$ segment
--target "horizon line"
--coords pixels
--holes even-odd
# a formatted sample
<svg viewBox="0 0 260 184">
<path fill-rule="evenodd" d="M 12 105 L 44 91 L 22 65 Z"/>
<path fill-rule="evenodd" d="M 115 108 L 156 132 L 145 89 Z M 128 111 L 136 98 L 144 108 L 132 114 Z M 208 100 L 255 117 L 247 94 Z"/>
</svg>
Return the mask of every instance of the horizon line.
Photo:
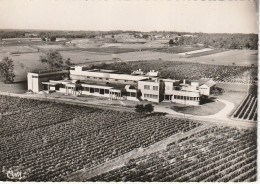
<svg viewBox="0 0 260 184">
<path fill-rule="evenodd" d="M 115 31 L 130 32 L 170 32 L 181 33 L 185 33 L 200 34 L 198 33 L 205 34 L 257 34 L 258 36 L 259 32 L 257 33 L 250 32 L 252 33 L 236 32 L 199 32 L 185 31 L 167 30 L 155 30 L 149 31 L 131 30 L 124 30 L 120 29 L 108 30 L 78 30 L 60 29 L 37 29 L 25 28 L 27 29 L 21 28 L 0 28 L 0 31 L 5 30 L 14 30 L 27 31 L 25 30 L 32 31 L 60 31 L 67 32 L 65 31 L 77 32 L 81 32 L 79 31 L 86 32 L 111 32 Z"/>
</svg>

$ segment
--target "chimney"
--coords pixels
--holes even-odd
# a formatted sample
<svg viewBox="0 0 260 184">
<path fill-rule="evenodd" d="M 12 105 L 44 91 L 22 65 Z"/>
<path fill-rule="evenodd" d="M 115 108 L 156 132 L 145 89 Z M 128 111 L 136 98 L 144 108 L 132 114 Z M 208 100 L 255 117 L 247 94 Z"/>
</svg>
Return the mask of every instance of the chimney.
<svg viewBox="0 0 260 184">
<path fill-rule="evenodd" d="M 186 80 L 184 78 L 183 83 L 184 84 L 186 84 Z"/>
</svg>

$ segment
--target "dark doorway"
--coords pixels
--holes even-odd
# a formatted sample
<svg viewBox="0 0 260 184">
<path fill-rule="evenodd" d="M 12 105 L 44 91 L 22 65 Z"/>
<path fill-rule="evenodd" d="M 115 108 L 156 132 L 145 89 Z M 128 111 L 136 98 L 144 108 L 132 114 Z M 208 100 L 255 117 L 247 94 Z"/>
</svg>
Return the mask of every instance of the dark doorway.
<svg viewBox="0 0 260 184">
<path fill-rule="evenodd" d="M 100 94 L 104 94 L 104 89 L 100 89 Z"/>
</svg>

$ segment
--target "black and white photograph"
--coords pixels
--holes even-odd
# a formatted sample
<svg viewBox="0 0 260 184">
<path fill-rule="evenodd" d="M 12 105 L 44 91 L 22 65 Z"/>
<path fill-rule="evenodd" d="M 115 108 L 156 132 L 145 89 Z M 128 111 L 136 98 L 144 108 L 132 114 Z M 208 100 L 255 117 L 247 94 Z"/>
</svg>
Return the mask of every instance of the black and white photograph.
<svg viewBox="0 0 260 184">
<path fill-rule="evenodd" d="M 133 0 L 129 1 L 121 0 L 0 0 L 0 182 L 232 182 L 258 182 L 257 164 L 258 79 L 258 58 L 259 0 L 241 0 L 237 1 L 223 0 Z"/>
</svg>

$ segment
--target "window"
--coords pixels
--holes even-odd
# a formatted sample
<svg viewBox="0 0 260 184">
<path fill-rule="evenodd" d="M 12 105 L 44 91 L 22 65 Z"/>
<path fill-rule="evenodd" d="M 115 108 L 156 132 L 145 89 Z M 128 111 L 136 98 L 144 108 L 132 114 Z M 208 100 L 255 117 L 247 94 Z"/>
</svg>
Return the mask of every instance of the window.
<svg viewBox="0 0 260 184">
<path fill-rule="evenodd" d="M 132 97 L 136 97 L 136 93 L 133 93 L 132 91 L 131 96 Z"/>
<path fill-rule="evenodd" d="M 95 88 L 94 91 L 99 93 L 100 89 L 99 91 L 99 88 Z"/>
<path fill-rule="evenodd" d="M 97 79 L 95 76 L 94 79 Z"/>
<path fill-rule="evenodd" d="M 158 86 L 153 86 L 153 90 L 154 90 L 158 91 Z"/>
<path fill-rule="evenodd" d="M 125 82 L 128 82 L 128 80 L 125 80 Z"/>
<path fill-rule="evenodd" d="M 115 79 L 115 81 L 118 81 L 118 79 Z"/>
<path fill-rule="evenodd" d="M 107 89 L 105 89 L 105 94 L 109 94 L 109 90 Z"/>
<path fill-rule="evenodd" d="M 158 95 L 153 95 L 153 98 L 156 99 L 158 98 Z"/>
<path fill-rule="evenodd" d="M 89 87 L 84 87 L 83 90 L 85 91 L 89 91 Z"/>
<path fill-rule="evenodd" d="M 98 78 L 101 80 L 102 80 L 102 78 Z"/>
<path fill-rule="evenodd" d="M 149 90 L 150 88 L 150 86 L 148 85 L 144 85 L 144 89 L 145 89 Z"/>
<path fill-rule="evenodd" d="M 157 99 L 158 97 L 158 95 L 148 94 L 144 94 L 145 99 L 146 98 L 150 98 Z M 137 93 L 132 93 L 135 94 Z M 132 97 L 132 94 L 131 95 Z M 135 97 L 135 96 L 134 95 L 134 97 Z"/>
<path fill-rule="evenodd" d="M 126 96 L 130 96 L 130 92 L 127 92 Z"/>
<path fill-rule="evenodd" d="M 106 80 L 109 80 L 107 77 Z"/>
<path fill-rule="evenodd" d="M 104 89 L 100 89 L 100 94 L 104 94 Z"/>
</svg>

